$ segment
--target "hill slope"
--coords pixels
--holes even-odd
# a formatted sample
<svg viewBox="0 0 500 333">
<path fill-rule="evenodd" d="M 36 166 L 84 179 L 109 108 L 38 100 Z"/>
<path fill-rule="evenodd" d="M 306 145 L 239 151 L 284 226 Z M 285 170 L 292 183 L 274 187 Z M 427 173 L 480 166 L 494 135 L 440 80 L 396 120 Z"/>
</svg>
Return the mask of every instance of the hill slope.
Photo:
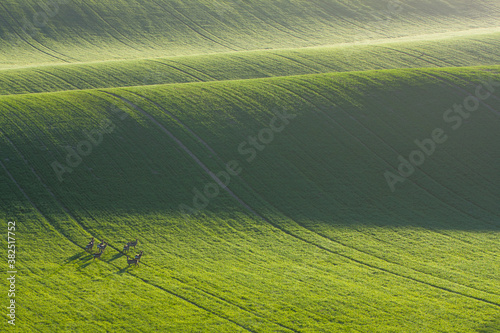
<svg viewBox="0 0 500 333">
<path fill-rule="evenodd" d="M 181 331 L 187 328 L 204 331 L 340 331 L 401 332 L 416 331 L 471 332 L 498 328 L 500 300 L 498 254 L 499 206 L 498 141 L 500 66 L 453 69 L 421 69 L 319 74 L 276 78 L 45 93 L 0 97 L 2 154 L 0 158 L 2 219 L 16 219 L 24 243 L 18 265 L 25 282 L 19 297 L 19 324 L 25 330 L 142 330 Z M 407 159 L 418 147 L 413 141 L 447 136 L 414 172 L 392 192 L 385 177 L 386 171 L 397 173 L 399 155 Z M 124 241 L 140 237 L 139 248 L 147 253 L 140 269 L 127 269 L 120 250 Z M 471 103 L 470 94 L 485 96 L 489 78 L 494 95 L 484 98 L 465 120 L 443 116 L 454 104 Z M 111 247 L 102 260 L 94 262 L 80 249 L 92 235 L 110 241 Z M 83 131 L 91 132 L 96 143 L 92 147 L 82 141 L 92 142 Z M 79 149 L 81 161 L 74 154 L 68 159 L 68 152 Z M 96 130 L 104 131 L 101 142 Z M 438 127 L 444 133 L 432 135 Z"/>
<path fill-rule="evenodd" d="M 467 66 L 476 65 L 496 65 L 500 56 L 500 33 L 485 33 L 459 37 L 446 37 L 434 35 L 422 41 L 398 42 L 371 44 L 349 45 L 330 47 L 258 51 L 136 60 L 130 61 L 116 61 L 50 66 L 39 66 L 0 71 L 0 94 L 13 94 L 82 89 L 149 85 L 156 84 L 245 79 L 264 77 L 322 73 L 337 71 L 354 71 L 376 69 L 399 68 Z"/>
<path fill-rule="evenodd" d="M 380 39 L 481 28 L 498 27 L 500 6 L 497 0 L 479 0 L 431 1 L 415 0 L 402 2 L 373 0 L 355 1 L 325 0 L 252 0 L 248 1 L 236 0 L 219 1 L 197 0 L 144 0 L 140 1 L 110 0 L 55 0 L 46 4 L 30 0 L 5 0 L 0 6 L 0 64 L 7 65 L 74 62 L 119 59 L 135 59 L 139 58 L 275 48 L 284 48 L 326 45 L 363 40 Z"/>
</svg>

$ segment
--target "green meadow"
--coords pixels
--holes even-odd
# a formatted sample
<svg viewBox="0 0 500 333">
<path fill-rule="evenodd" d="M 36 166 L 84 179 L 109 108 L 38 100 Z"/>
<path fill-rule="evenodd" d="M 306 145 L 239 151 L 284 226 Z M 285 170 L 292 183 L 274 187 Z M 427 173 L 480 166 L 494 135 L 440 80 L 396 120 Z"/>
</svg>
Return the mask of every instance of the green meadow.
<svg viewBox="0 0 500 333">
<path fill-rule="evenodd" d="M 0 5 L 0 224 L 4 232 L 0 244 L 5 254 L 1 281 L 3 332 L 27 332 L 500 332 L 500 154 L 500 4 L 496 1 L 449 1 L 231 0 L 57 1 L 5 0 Z M 109 243 L 98 260 L 84 249 L 91 238 Z M 126 257 L 145 252 L 138 265 L 128 265 Z M 15 263 L 9 268 L 8 245 L 15 244 Z M 138 245 L 125 254 L 122 246 L 137 238 Z M 14 241 L 7 236 L 10 226 L 15 226 Z M 7 306 L 15 299 L 15 318 Z"/>
</svg>

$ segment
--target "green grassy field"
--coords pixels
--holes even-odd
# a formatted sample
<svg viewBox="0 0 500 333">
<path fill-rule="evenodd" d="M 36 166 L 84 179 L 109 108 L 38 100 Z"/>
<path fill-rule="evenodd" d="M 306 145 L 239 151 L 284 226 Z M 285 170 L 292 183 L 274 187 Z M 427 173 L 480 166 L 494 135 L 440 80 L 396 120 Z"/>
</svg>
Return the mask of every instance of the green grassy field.
<svg viewBox="0 0 500 333">
<path fill-rule="evenodd" d="M 1 43 L 6 46 L 0 48 L 0 62 L 6 66 L 120 59 L 135 59 L 218 52 L 318 46 L 366 40 L 389 39 L 396 37 L 409 37 L 432 33 L 444 33 L 462 30 L 497 28 L 500 15 L 500 4 L 495 0 L 452 0 L 413 0 L 409 1 L 355 0 L 351 1 L 329 0 L 309 0 L 148 0 L 136 1 L 114 0 L 54 0 L 41 3 L 35 0 L 4 0 L 1 5 L 2 23 L 0 27 Z"/>
<path fill-rule="evenodd" d="M 252 51 L 151 59 L 126 61 L 108 61 L 91 63 L 50 66 L 35 66 L 17 69 L 0 70 L 0 94 L 18 94 L 83 89 L 149 85 L 158 84 L 216 81 L 320 73 L 370 70 L 374 69 L 492 65 L 498 64 L 500 53 L 500 33 L 484 33 L 460 37 L 453 36 L 439 37 L 435 35 L 422 41 L 413 41 L 370 44 L 344 45 L 316 48 L 303 48 L 269 51 Z M 482 54 L 476 53 L 479 48 Z"/>
<path fill-rule="evenodd" d="M 35 1 L 6 1 L 0 5 L 0 220 L 5 234 L 0 244 L 6 253 L 8 221 L 16 221 L 16 326 L 9 325 L 6 309 L 1 331 L 40 332 L 500 332 L 500 306 L 500 173 L 500 103 L 499 4 L 495 1 L 409 1 L 405 2 L 316 0 L 266 1 L 147 0 L 143 1 L 60 1 L 47 7 Z M 23 17 L 30 17 L 43 7 L 48 21 L 32 35 L 23 30 Z M 128 266 L 122 245 L 137 238 L 140 243 L 129 254 L 145 251 L 139 267 Z M 91 236 L 110 244 L 98 261 L 83 250 Z M 9 305 L 6 256 L 1 282 L 4 309 Z"/>
</svg>

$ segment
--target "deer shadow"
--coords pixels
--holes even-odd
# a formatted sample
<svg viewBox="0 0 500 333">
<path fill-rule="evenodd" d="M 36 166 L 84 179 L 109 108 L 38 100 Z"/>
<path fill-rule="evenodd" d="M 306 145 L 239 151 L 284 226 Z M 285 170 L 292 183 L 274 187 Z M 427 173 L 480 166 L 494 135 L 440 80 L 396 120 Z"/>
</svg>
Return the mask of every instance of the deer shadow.
<svg viewBox="0 0 500 333">
<path fill-rule="evenodd" d="M 64 262 L 67 263 L 69 263 L 77 260 L 78 259 L 79 259 L 86 254 L 88 254 L 89 253 L 84 251 L 79 253 L 78 253 L 70 257 L 66 258 Z"/>
<path fill-rule="evenodd" d="M 107 259 L 107 263 L 109 263 L 117 259 L 122 257 L 123 255 L 124 257 L 124 254 L 120 252 L 118 252 L 118 253 L 113 256 L 113 257 L 108 260 Z"/>
</svg>

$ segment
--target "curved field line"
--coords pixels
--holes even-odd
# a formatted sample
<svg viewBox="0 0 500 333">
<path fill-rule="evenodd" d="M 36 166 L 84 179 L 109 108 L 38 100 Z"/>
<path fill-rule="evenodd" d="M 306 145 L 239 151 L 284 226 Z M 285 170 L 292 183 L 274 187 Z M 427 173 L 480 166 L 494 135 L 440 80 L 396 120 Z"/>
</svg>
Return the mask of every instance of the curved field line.
<svg viewBox="0 0 500 333">
<path fill-rule="evenodd" d="M 481 220 L 473 216 L 469 213 L 462 210 L 452 205 L 447 203 L 420 185 L 410 179 L 406 179 L 408 180 L 431 195 L 451 208 L 460 212 L 470 217 L 483 223 L 490 224 L 489 222 Z M 388 147 L 397 154 L 399 154 L 399 152 L 382 138 L 364 125 L 359 121 L 357 119 L 353 118 L 355 121 L 357 123 L 374 136 L 376 137 Z M 296 82 L 301 86 L 312 91 L 327 100 L 336 105 L 333 101 L 326 97 L 316 92 L 310 88 L 303 84 Z M 432 180 L 436 183 L 440 185 L 438 182 L 433 179 L 430 175 L 419 168 L 422 173 L 426 174 L 428 178 Z M 394 170 L 394 167 L 389 164 L 386 160 L 382 158 L 377 154 L 373 153 L 376 155 Z M 475 204 L 466 199 L 465 199 L 458 195 L 454 192 L 450 190 L 454 194 L 465 201 L 475 205 Z M 334 122 L 341 125 L 328 115 L 329 114 L 324 113 L 326 117 L 330 119 Z M 348 116 L 350 114 L 337 105 L 340 110 Z M 358 139 L 357 139 L 355 135 L 351 134 L 351 136 L 355 137 L 359 142 L 367 146 Z M 484 208 L 477 206 L 487 212 L 492 213 Z"/>
<path fill-rule="evenodd" d="M 96 87 L 94 85 L 83 79 L 81 79 L 83 78 L 79 76 L 78 79 L 86 83 L 91 87 L 93 87 L 90 89 L 96 89 Z M 58 69 L 64 72 L 64 68 L 60 68 Z M 86 90 L 87 88 L 83 89 L 75 89 L 78 90 Z M 70 74 L 72 74 L 71 72 Z M 67 72 L 66 73 L 67 75 Z"/>
<path fill-rule="evenodd" d="M 456 90 L 460 91 L 462 93 L 467 96 L 473 96 L 470 92 L 463 88 L 455 84 L 450 80 L 446 80 L 442 77 L 437 76 L 437 75 L 426 72 L 420 72 L 422 73 L 429 76 L 433 77 L 439 81 L 444 82 L 448 84 Z M 496 110 L 488 104 L 482 100 L 479 101 L 484 105 L 484 106 L 497 115 L 500 116 L 500 111 Z M 450 73 L 444 73 L 445 75 L 457 78 L 466 82 L 471 83 L 473 83 L 464 79 L 456 76 Z M 492 94 L 492 96 L 498 98 L 498 97 Z"/>
<path fill-rule="evenodd" d="M 200 166 L 224 189 L 235 199 L 254 215 L 270 224 L 290 236 L 331 253 L 342 257 L 373 269 L 382 271 L 392 275 L 436 288 L 445 291 L 492 305 L 500 307 L 500 304 L 484 299 L 470 295 L 465 294 L 448 288 L 439 286 L 419 279 L 403 275 L 384 268 L 379 267 L 331 250 L 321 245 L 317 244 L 302 237 L 294 234 L 265 218 L 256 212 L 226 187 L 223 184 L 190 150 L 168 130 L 152 116 L 130 101 L 123 97 L 112 93 L 100 90 L 102 92 L 113 96 L 125 102 L 141 113 L 157 125 L 165 133 L 175 141 L 182 149 L 186 151 L 195 162 Z M 295 221 L 299 225 L 305 229 L 319 236 L 335 243 L 337 241 L 332 240 L 306 228 Z M 391 264 L 390 262 L 379 258 L 381 260 Z M 362 251 L 352 248 L 352 249 L 363 253 Z M 466 288 L 475 289 L 470 287 L 465 286 Z M 461 285 L 457 283 L 451 282 L 454 284 Z"/>
<path fill-rule="evenodd" d="M 314 3 L 319 7 L 324 9 L 323 10 L 331 15 L 344 22 L 360 29 L 360 31 L 367 31 L 373 33 L 373 31 L 369 29 L 365 26 L 354 23 L 347 19 L 343 16 L 336 15 L 332 13 L 331 12 L 330 10 L 321 5 L 318 1 L 313 0 L 309 0 Z M 376 32 L 380 35 L 387 37 L 391 37 L 392 36 L 386 34 L 382 31 L 383 32 Z M 333 27 L 337 29 L 338 29 L 338 25 L 337 27 Z M 345 8 L 349 9 L 351 8 L 347 7 Z M 367 38 L 363 39 L 366 40 L 366 39 Z M 383 29 L 378 29 L 381 30 Z"/>
<path fill-rule="evenodd" d="M 211 147 L 191 130 L 174 116 L 169 112 L 157 104 L 158 103 L 153 102 L 149 99 L 142 96 L 138 94 L 135 95 L 137 95 L 144 98 L 148 100 L 157 106 L 161 108 L 165 113 L 169 115 L 177 121 L 197 138 L 202 142 L 202 144 L 206 146 L 210 151 L 215 153 Z M 338 243 L 343 246 L 351 248 L 369 255 L 373 255 L 357 249 L 355 248 L 350 247 L 342 243 L 332 240 L 333 241 Z M 480 292 L 482 292 L 489 293 L 489 292 L 472 287 L 464 285 L 461 285 L 464 287 L 474 289 Z M 423 272 L 416 269 L 411 269 L 417 272 L 422 273 L 427 275 L 428 273 Z M 462 284 L 456 282 L 444 279 L 445 280 L 452 283 L 460 285 Z M 375 256 L 376 257 L 392 264 L 398 264 L 386 260 Z M 329 239 L 329 238 L 325 236 L 320 234 L 320 236 L 324 237 Z M 311 229 L 310 231 L 314 233 Z M 241 179 L 239 176 L 237 177 Z M 218 157 L 217 153 L 216 156 Z M 249 186 L 248 184 L 245 185 Z M 252 190 L 255 192 L 253 189 Z"/>
<path fill-rule="evenodd" d="M 233 51 L 237 51 L 239 50 L 233 48 L 230 46 L 225 45 L 207 36 L 199 31 L 195 29 L 190 25 L 186 23 L 176 15 L 171 12 L 170 12 L 163 6 L 154 0 L 150 0 L 153 2 L 161 8 L 168 12 L 176 19 L 188 28 L 197 34 L 208 40 L 221 46 L 229 49 Z M 188 20 L 192 22 L 192 24 L 196 26 L 207 33 L 208 33 L 214 36 L 218 39 L 222 40 L 224 40 L 219 37 L 218 37 L 207 31 L 194 22 L 183 14 L 174 8 L 172 9 Z"/>
<path fill-rule="evenodd" d="M 200 73 L 205 76 L 206 76 L 215 81 L 221 81 L 205 73 L 198 69 L 194 68 L 190 66 L 174 60 L 172 58 L 171 62 L 181 65 L 188 68 L 192 70 Z M 203 81 L 206 82 L 208 81 Z"/>
<path fill-rule="evenodd" d="M 472 201 L 465 198 L 464 198 L 448 187 L 442 184 L 437 181 L 426 172 L 424 171 L 420 168 L 418 168 L 421 172 L 427 176 L 431 181 L 437 184 L 442 187 L 446 188 L 449 192 L 454 194 L 457 198 L 459 198 L 464 201 L 469 203 L 474 206 L 487 212 L 493 215 L 497 215 L 496 214 L 477 204 Z M 395 150 L 392 146 L 380 137 L 373 132 L 371 130 L 370 132 L 375 135 L 389 147 L 397 154 L 399 154 L 399 152 Z M 434 79 L 439 79 L 439 77 L 437 76 L 432 75 L 425 72 L 420 72 L 419 70 L 419 73 L 426 74 L 429 76 L 436 78 Z M 469 167 L 462 163 L 464 162 L 458 162 L 464 165 L 468 168 L 470 168 Z M 356 120 L 360 125 L 362 123 Z M 491 184 L 491 183 L 488 179 L 487 182 Z M 340 109 L 345 112 L 342 108 L 338 108 Z M 487 222 L 485 223 L 492 224 L 488 222 Z M 362 126 L 366 128 L 363 124 Z M 442 79 L 440 80 L 444 82 Z M 481 176 L 481 177 L 485 179 L 485 178 Z M 469 94 L 468 91 L 467 94 Z M 386 124 L 389 126 L 387 123 Z"/>
<path fill-rule="evenodd" d="M 57 198 L 47 185 L 43 181 L 42 179 L 34 169 L 29 163 L 25 157 L 20 151 L 13 143 L 4 133 L 0 131 L 0 134 L 2 134 L 13 148 L 18 154 L 26 165 L 44 188 L 60 207 L 72 218 L 80 225 L 84 231 L 89 232 L 88 228 L 83 225 L 77 221 L 71 213 Z M 60 233 L 66 238 L 74 244 L 79 247 L 83 249 L 83 247 L 74 242 L 68 237 L 58 230 L 56 230 Z M 28 197 L 18 184 L 17 185 L 17 181 L 16 184 L 27 198 L 29 199 Z M 42 216 L 48 220 L 48 218 L 40 212 Z M 36 209 L 38 210 L 31 200 L 29 200 Z M 14 178 L 12 178 L 14 181 L 15 182 Z"/>
<path fill-rule="evenodd" d="M 115 31 L 125 39 L 131 41 L 129 42 L 133 42 L 114 27 L 114 26 L 110 24 L 103 18 L 102 18 L 100 14 L 92 8 L 92 6 L 87 4 L 85 0 L 84 2 L 83 0 L 82 1 L 96 16 L 113 30 Z M 126 43 L 117 37 L 113 36 L 115 35 L 110 34 L 110 36 L 111 36 L 119 42 L 137 51 L 142 52 L 141 50 L 134 47 L 133 46 Z"/>
<path fill-rule="evenodd" d="M 190 303 L 223 319 L 227 320 L 244 329 L 248 331 L 255 332 L 235 322 L 230 319 L 223 317 L 191 301 L 186 298 L 160 287 L 147 282 L 141 278 L 133 274 L 129 274 L 141 280 L 145 283 L 154 286 L 158 288 Z M 4 165 L 0 160 L 0 165 L 6 172 L 9 177 L 28 201 L 42 217 L 48 221 L 51 220 L 43 214 L 20 186 Z M 54 199 L 67 214 L 74 220 L 83 227 L 82 223 L 78 223 L 78 219 L 62 204 L 48 187 L 43 182 L 37 173 L 30 166 L 30 168 L 33 173 L 41 183 L 46 190 Z M 67 236 L 59 230 L 54 228 L 55 230 L 71 242 L 76 246 L 82 249 L 84 248 L 78 244 L 74 242 Z M 13 147 L 23 159 L 25 163 L 29 165 L 22 154 L 18 150 L 6 136 L 4 135 L 7 140 L 11 143 Z M 121 252 L 110 244 L 108 245 L 116 250 L 121 253 Z M 86 231 L 88 230 L 84 228 Z"/>
<path fill-rule="evenodd" d="M 115 97 L 121 100 L 146 117 L 157 126 L 160 130 L 166 134 L 184 150 L 205 172 L 220 186 L 248 210 L 257 216 L 257 213 L 238 197 L 226 186 L 224 184 L 208 167 L 204 164 L 177 138 L 167 129 L 153 117 L 148 113 L 138 106 L 125 98 L 110 92 L 99 90 L 100 91 Z"/>
<path fill-rule="evenodd" d="M 456 163 L 461 165 L 465 168 L 471 173 L 484 180 L 486 184 L 495 186 L 492 182 L 481 174 L 477 172 L 462 161 L 451 155 L 447 152 L 443 152 L 451 159 L 455 161 Z M 494 194 L 488 189 L 484 189 L 488 192 L 493 196 L 498 198 L 498 195 Z M 390 126 L 387 122 L 382 119 L 378 119 L 385 123 L 389 128 Z M 377 98 L 381 103 L 383 103 L 383 99 Z M 397 114 L 398 118 L 402 120 L 404 120 L 398 115 L 400 114 Z M 495 98 L 494 94 L 491 96 Z M 449 75 L 454 76 L 452 75 L 447 73 L 447 75 Z M 434 78 L 438 78 L 437 76 Z M 441 82 L 443 82 L 442 79 Z M 418 72 L 421 73 L 423 72 Z"/>
<path fill-rule="evenodd" d="M 257 11 L 258 12 L 263 16 L 264 16 L 268 19 L 267 21 L 263 19 L 259 16 L 254 14 L 247 10 L 248 13 L 251 13 L 251 15 L 257 18 L 261 21 L 265 23 L 265 24 L 274 28 L 275 29 L 300 40 L 308 42 L 308 40 L 302 37 L 296 35 L 290 32 L 290 31 L 294 31 L 296 33 L 300 33 L 299 31 L 295 31 L 286 26 L 274 19 L 264 11 L 260 9 L 258 5 L 256 6 L 251 6 L 250 4 L 250 8 Z M 281 26 L 285 29 L 281 29 L 277 26 Z M 272 21 L 276 24 L 273 24 L 269 21 Z"/>
<path fill-rule="evenodd" d="M 273 52 L 270 53 L 276 56 L 283 58 L 295 63 L 296 63 L 305 68 L 308 70 L 315 72 L 311 74 L 320 73 L 322 72 L 316 69 L 297 60 L 280 54 Z"/>
<path fill-rule="evenodd" d="M 31 43 L 29 42 L 18 33 L 15 30 L 15 34 L 19 36 L 22 40 L 35 49 L 51 57 L 53 57 L 64 62 L 69 63 L 71 62 L 44 51 L 35 46 Z M 33 39 L 34 40 L 39 44 L 44 47 L 53 52 L 60 55 L 73 60 L 78 60 L 76 59 L 51 49 L 45 45 Z M 15 21 L 21 28 L 22 24 L 16 19 L 15 19 L 5 7 L 1 2 L 0 6 L 2 6 L 7 14 L 11 17 L 13 21 Z"/>
<path fill-rule="evenodd" d="M 75 88 L 76 89 L 72 89 L 60 90 L 63 91 L 78 90 L 82 90 L 76 86 L 65 79 L 57 75 L 50 72 L 44 71 L 39 69 L 35 69 L 34 71 L 45 75 L 52 76 L 62 81 Z"/>
<path fill-rule="evenodd" d="M 486 184 L 491 185 L 494 187 L 497 186 L 491 182 L 492 181 L 488 179 L 466 164 L 462 161 L 452 155 L 451 155 L 446 151 L 442 152 L 449 158 L 455 161 L 456 163 L 461 165 L 471 173 L 482 179 Z M 498 195 L 493 193 L 488 189 L 487 189 L 483 188 L 493 196 L 498 198 Z M 400 113 L 396 113 L 397 117 L 401 120 L 403 120 L 399 114 Z M 391 126 L 386 122 L 384 120 L 380 119 L 382 121 L 389 127 Z M 382 103 L 384 102 L 380 99 L 377 99 Z M 494 97 L 493 94 L 492 97 Z"/>
<path fill-rule="evenodd" d="M 417 57 L 416 55 L 400 50 L 387 46 L 374 45 L 374 47 L 376 47 L 382 49 L 386 49 L 391 50 L 395 52 L 404 54 L 417 59 L 421 59 L 424 55 L 430 58 L 434 58 L 434 59 L 446 64 L 450 67 L 455 67 L 456 65 L 452 63 L 445 60 L 428 55 L 423 52 L 415 50 L 416 53 L 421 52 L 420 56 Z M 423 59 L 423 60 L 428 62 L 438 67 L 445 67 L 447 66 L 442 66 L 434 62 L 428 61 L 430 60 Z"/>
<path fill-rule="evenodd" d="M 185 129 L 198 139 L 209 151 L 213 152 L 216 157 L 223 163 L 222 160 L 216 152 L 203 140 L 193 131 L 185 125 L 176 117 L 168 111 L 163 108 L 156 103 L 145 97 L 136 93 L 132 93 L 144 99 L 149 101 L 158 107 L 175 120 Z M 323 238 L 343 246 L 369 255 L 387 262 L 390 264 L 395 264 L 393 263 L 357 249 L 346 245 L 322 235 L 307 228 L 290 217 L 286 216 L 295 222 L 306 230 Z M 314 243 L 301 238 L 277 226 L 273 223 L 268 220 L 257 213 L 253 212 L 256 216 L 265 221 L 274 227 L 283 232 L 308 244 L 313 246 L 323 248 Z M 353 259 L 347 256 L 342 255 L 328 249 L 327 251 L 341 256 L 348 259 Z M 252 190 L 252 191 L 256 193 L 254 189 L 249 186 L 239 175 L 236 176 Z M 269 202 L 267 203 L 277 211 L 280 211 Z M 455 282 L 446 280 L 447 281 L 456 284 L 461 285 Z M 471 287 L 465 286 L 463 287 L 475 289 Z M 488 293 L 487 292 L 480 290 L 477 291 Z M 414 271 L 422 273 L 421 271 L 416 270 Z M 375 309 L 382 310 L 373 306 Z M 469 296 L 464 294 L 463 296 L 467 297 Z M 406 277 L 404 276 L 400 276 L 397 274 L 400 277 Z"/>
<path fill-rule="evenodd" d="M 316 109 L 321 110 L 321 108 L 320 108 L 315 105 L 310 101 L 301 96 L 298 95 L 294 92 L 286 88 L 282 87 L 281 88 L 283 89 L 302 98 L 310 104 L 314 106 Z M 349 134 L 350 134 L 345 128 L 335 121 L 336 120 L 331 119 L 331 120 L 342 128 Z M 358 139 L 356 138 L 360 143 L 366 147 L 368 151 L 371 151 L 367 146 Z M 323 97 L 324 99 L 329 100 L 328 98 L 319 94 L 318 95 Z M 330 118 L 327 114 L 323 112 L 326 117 Z M 331 102 L 334 106 L 335 104 L 332 100 Z M 381 157 L 376 154 L 376 156 Z M 351 135 L 354 137 L 356 136 Z M 339 109 L 343 110 L 340 108 L 339 108 Z"/>
<path fill-rule="evenodd" d="M 129 272 L 126 272 L 130 275 L 133 276 L 141 281 L 146 284 L 152 286 L 161 290 L 171 295 L 183 300 L 188 303 L 207 312 L 208 312 L 215 316 L 228 321 L 247 331 L 255 333 L 257 333 L 257 332 L 250 329 L 234 321 L 228 317 L 218 314 L 210 309 L 198 304 L 193 301 L 192 301 L 185 297 L 159 286 L 147 281 L 144 279 L 136 275 Z"/>
<path fill-rule="evenodd" d="M 455 238 L 450 236 L 446 234 L 444 234 L 433 228 L 429 228 L 431 229 L 437 233 L 441 234 L 443 237 L 450 238 L 463 242 L 470 245 L 471 243 L 458 238 Z M 245 180 L 241 179 L 242 178 L 238 175 L 237 177 L 247 186 L 250 188 L 251 188 Z M 425 218 L 425 216 L 419 213 L 418 214 L 423 218 Z M 209 149 L 213 152 L 212 148 L 208 146 L 206 147 Z M 320 109 L 317 106 L 313 105 L 316 109 Z M 168 111 L 167 111 L 162 108 L 162 111 L 163 109 L 165 113 L 168 113 Z M 201 142 L 205 145 L 207 144 L 203 141 Z M 235 95 L 234 97 L 240 99 L 240 98 Z M 251 190 L 256 194 L 254 189 Z M 262 198 L 263 201 L 269 202 Z M 479 239 L 474 238 L 474 239 L 478 240 Z M 155 104 L 158 106 L 157 104 L 153 102 Z M 174 118 L 175 120 L 175 116 L 173 116 Z M 197 135 L 193 133 L 195 136 Z M 218 159 L 222 162 L 220 159 L 220 158 Z M 303 176 L 307 178 L 305 175 Z M 313 182 L 311 181 L 311 183 L 315 183 Z M 147 99 L 150 101 L 152 100 Z M 485 253 L 487 252 L 482 251 Z M 306 154 L 308 153 L 306 152 L 305 152 Z"/>
<path fill-rule="evenodd" d="M 19 184 L 1 161 L 0 160 L 0 165 L 4 170 L 8 176 L 18 189 L 32 206 L 40 215 L 40 216 L 48 222 L 52 220 L 43 213 L 40 210 L 34 203 L 31 199 Z M 49 223 L 49 225 L 53 228 L 48 228 L 51 229 L 61 235 L 61 236 L 69 241 L 79 248 L 84 249 L 83 247 L 75 242 L 69 237 Z"/>
<path fill-rule="evenodd" d="M 176 71 L 180 72 L 192 77 L 198 81 L 194 81 L 196 82 L 206 82 L 206 81 L 200 78 L 199 78 L 188 72 L 172 65 L 162 62 L 158 60 L 151 59 L 148 61 L 158 63 L 162 65 L 166 66 L 175 70 Z"/>
<path fill-rule="evenodd" d="M 193 288 L 194 288 L 205 294 L 209 295 L 214 298 L 218 299 L 235 307 L 243 311 L 251 314 L 259 318 L 261 318 L 269 322 L 277 325 L 281 327 L 289 330 L 293 332 L 299 332 L 299 331 L 281 324 L 277 322 L 271 320 L 258 313 L 251 311 L 245 308 L 222 297 L 200 288 L 193 286 Z M 187 283 L 180 281 L 181 283 L 186 284 L 188 284 Z"/>
<path fill-rule="evenodd" d="M 372 254 L 347 245 L 323 235 L 305 227 L 297 222 L 298 224 L 302 226 L 306 229 L 321 236 L 322 237 L 344 246 L 369 255 L 392 264 L 399 265 L 398 263 L 392 262 Z M 442 278 L 438 278 L 449 282 L 469 288 L 474 289 L 478 291 L 490 294 L 489 292 L 472 287 L 468 286 L 452 281 Z M 412 270 L 426 275 L 431 275 L 429 274 L 413 268 L 411 268 Z M 310 101 L 304 98 L 306 101 L 314 106 L 318 109 L 321 109 L 316 106 Z M 294 92 L 286 88 L 282 87 L 281 88 L 285 89 L 293 94 L 295 94 Z M 359 142 L 364 145 L 359 139 L 358 140 Z M 369 150 L 367 146 L 365 144 L 365 147 Z M 326 97 L 322 96 L 324 98 L 328 100 Z M 344 129 L 347 133 L 349 133 L 348 131 Z M 289 217 L 292 221 L 293 219 Z M 282 213 L 285 215 L 287 214 Z"/>
</svg>

